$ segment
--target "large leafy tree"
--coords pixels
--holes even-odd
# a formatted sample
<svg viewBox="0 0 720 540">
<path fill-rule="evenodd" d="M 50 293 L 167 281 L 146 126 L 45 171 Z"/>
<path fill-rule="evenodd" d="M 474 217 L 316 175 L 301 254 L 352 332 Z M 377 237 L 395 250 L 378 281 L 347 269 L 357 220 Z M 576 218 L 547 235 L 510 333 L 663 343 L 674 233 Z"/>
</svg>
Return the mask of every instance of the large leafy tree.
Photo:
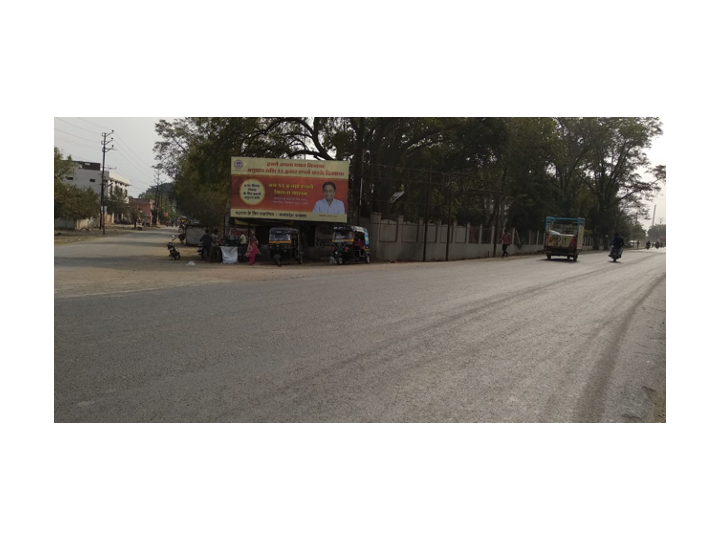
<svg viewBox="0 0 720 540">
<path fill-rule="evenodd" d="M 98 195 L 90 188 L 81 189 L 64 182 L 64 178 L 74 173 L 75 165 L 69 154 L 66 159 L 56 147 L 54 153 L 54 219 L 61 218 L 72 220 L 79 220 L 98 216 L 100 212 L 100 205 Z"/>
<path fill-rule="evenodd" d="M 664 165 L 651 169 L 653 180 L 644 180 L 641 173 L 651 167 L 644 152 L 661 130 L 657 118 L 459 118 L 297 117 L 207 118 L 191 117 L 155 125 L 161 140 L 155 146 L 159 167 L 172 177 L 178 209 L 204 221 L 221 219 L 229 203 L 230 155 L 290 158 L 302 156 L 327 160 L 342 159 L 350 162 L 350 212 L 356 214 L 362 193 L 362 213 L 402 214 L 413 220 L 425 215 L 489 225 L 508 225 L 526 229 L 541 226 L 544 215 L 587 216 L 589 226 L 603 232 L 628 222 L 628 216 L 642 214 L 641 203 L 655 193 L 664 180 Z M 400 200 L 390 202 L 395 192 L 404 192 Z"/>
<path fill-rule="evenodd" d="M 107 208 L 110 214 L 125 216 L 128 215 L 129 205 L 127 201 L 127 190 L 126 190 L 119 186 L 114 186 L 108 194 L 106 202 Z"/>
<path fill-rule="evenodd" d="M 590 214 L 600 237 L 607 240 L 619 213 L 625 210 L 642 208 L 641 200 L 660 191 L 665 181 L 665 166 L 658 166 L 653 169 L 646 152 L 654 138 L 662 134 L 661 123 L 657 117 L 619 118 L 595 118 L 600 135 L 594 139 L 589 152 L 582 179 L 593 198 L 594 206 Z M 649 179 L 641 173 L 653 173 Z"/>
</svg>

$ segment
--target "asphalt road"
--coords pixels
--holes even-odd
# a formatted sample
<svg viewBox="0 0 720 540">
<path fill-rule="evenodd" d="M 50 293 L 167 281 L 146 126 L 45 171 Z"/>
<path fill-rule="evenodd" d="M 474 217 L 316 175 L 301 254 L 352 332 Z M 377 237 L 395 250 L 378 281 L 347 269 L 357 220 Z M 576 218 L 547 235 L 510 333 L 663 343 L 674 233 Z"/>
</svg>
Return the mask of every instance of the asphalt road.
<svg viewBox="0 0 720 540">
<path fill-rule="evenodd" d="M 577 263 L 538 256 L 452 262 L 275 268 L 175 263 L 169 260 L 163 243 L 172 232 L 161 230 L 55 247 L 55 421 L 62 422 L 637 422 L 665 421 L 665 249 L 627 251 L 616 264 L 603 253 L 583 253 Z M 108 275 L 140 276 L 144 271 L 155 277 L 149 282 L 136 278 L 126 286 L 107 286 Z"/>
</svg>

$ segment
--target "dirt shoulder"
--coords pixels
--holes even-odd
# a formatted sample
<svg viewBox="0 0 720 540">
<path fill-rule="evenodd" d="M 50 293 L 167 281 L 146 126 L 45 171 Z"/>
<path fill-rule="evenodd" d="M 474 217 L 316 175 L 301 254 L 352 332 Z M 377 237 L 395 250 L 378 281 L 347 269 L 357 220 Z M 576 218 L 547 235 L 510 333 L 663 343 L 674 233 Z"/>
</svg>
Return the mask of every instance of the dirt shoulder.
<svg viewBox="0 0 720 540">
<path fill-rule="evenodd" d="M 112 226 L 106 226 L 105 235 L 98 229 L 71 230 L 59 229 L 54 229 L 54 245 L 61 245 L 98 239 L 109 236 L 114 236 L 137 232 L 132 226 L 120 226 L 114 225 Z"/>
</svg>

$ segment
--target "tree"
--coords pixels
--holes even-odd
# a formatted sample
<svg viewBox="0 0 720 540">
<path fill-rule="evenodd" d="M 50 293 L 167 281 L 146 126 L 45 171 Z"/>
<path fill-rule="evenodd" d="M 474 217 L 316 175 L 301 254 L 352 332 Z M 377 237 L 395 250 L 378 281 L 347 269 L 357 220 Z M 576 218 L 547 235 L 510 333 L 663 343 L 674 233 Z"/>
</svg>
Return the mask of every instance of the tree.
<svg viewBox="0 0 720 540">
<path fill-rule="evenodd" d="M 56 146 L 54 149 L 54 174 L 55 180 L 64 180 L 68 176 L 73 175 L 75 170 L 75 164 L 69 154 L 65 159 L 60 151 Z"/>
<path fill-rule="evenodd" d="M 662 223 L 662 220 L 659 221 L 661 222 L 649 228 L 647 236 L 650 241 L 654 242 L 661 239 L 665 240 L 666 236 L 666 224 Z"/>
<path fill-rule="evenodd" d="M 75 165 L 70 156 L 64 159 L 61 152 L 55 147 L 54 152 L 54 219 L 62 218 L 70 220 L 80 220 L 98 216 L 100 212 L 99 198 L 91 188 L 81 189 L 65 183 L 64 178 L 75 172 Z"/>
<path fill-rule="evenodd" d="M 119 215 L 125 217 L 128 213 L 129 205 L 127 201 L 127 190 L 126 190 L 119 186 L 114 186 L 108 195 L 106 201 L 108 212 L 113 215 Z"/>
<path fill-rule="evenodd" d="M 178 209 L 190 215 L 221 215 L 229 204 L 230 156 L 288 158 L 305 156 L 317 159 L 350 161 L 349 204 L 350 214 L 358 212 L 358 200 L 362 194 L 362 213 L 403 214 L 412 221 L 425 215 L 492 226 L 496 224 L 528 229 L 540 227 L 546 215 L 587 217 L 587 228 L 606 235 L 615 227 L 630 227 L 629 215 L 644 215 L 643 201 L 651 198 L 665 181 L 665 165 L 651 166 L 645 153 L 653 138 L 662 133 L 658 118 L 482 118 L 280 117 L 207 118 L 191 117 L 155 125 L 161 140 L 154 146 L 160 166 L 173 179 Z M 391 203 L 391 195 L 402 190 L 403 198 Z M 652 180 L 643 179 L 641 172 L 651 173 Z"/>
</svg>

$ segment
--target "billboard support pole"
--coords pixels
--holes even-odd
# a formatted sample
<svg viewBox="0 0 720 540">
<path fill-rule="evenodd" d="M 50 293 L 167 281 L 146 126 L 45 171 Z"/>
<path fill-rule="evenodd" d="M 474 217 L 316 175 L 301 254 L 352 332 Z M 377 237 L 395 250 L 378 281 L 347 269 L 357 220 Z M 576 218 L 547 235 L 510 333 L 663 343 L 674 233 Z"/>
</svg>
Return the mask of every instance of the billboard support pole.
<svg viewBox="0 0 720 540">
<path fill-rule="evenodd" d="M 360 164 L 360 184 L 359 188 L 358 209 L 357 226 L 361 226 L 361 207 L 362 203 L 363 183 L 364 150 L 364 117 L 360 117 L 360 133 L 361 141 Z"/>
</svg>

